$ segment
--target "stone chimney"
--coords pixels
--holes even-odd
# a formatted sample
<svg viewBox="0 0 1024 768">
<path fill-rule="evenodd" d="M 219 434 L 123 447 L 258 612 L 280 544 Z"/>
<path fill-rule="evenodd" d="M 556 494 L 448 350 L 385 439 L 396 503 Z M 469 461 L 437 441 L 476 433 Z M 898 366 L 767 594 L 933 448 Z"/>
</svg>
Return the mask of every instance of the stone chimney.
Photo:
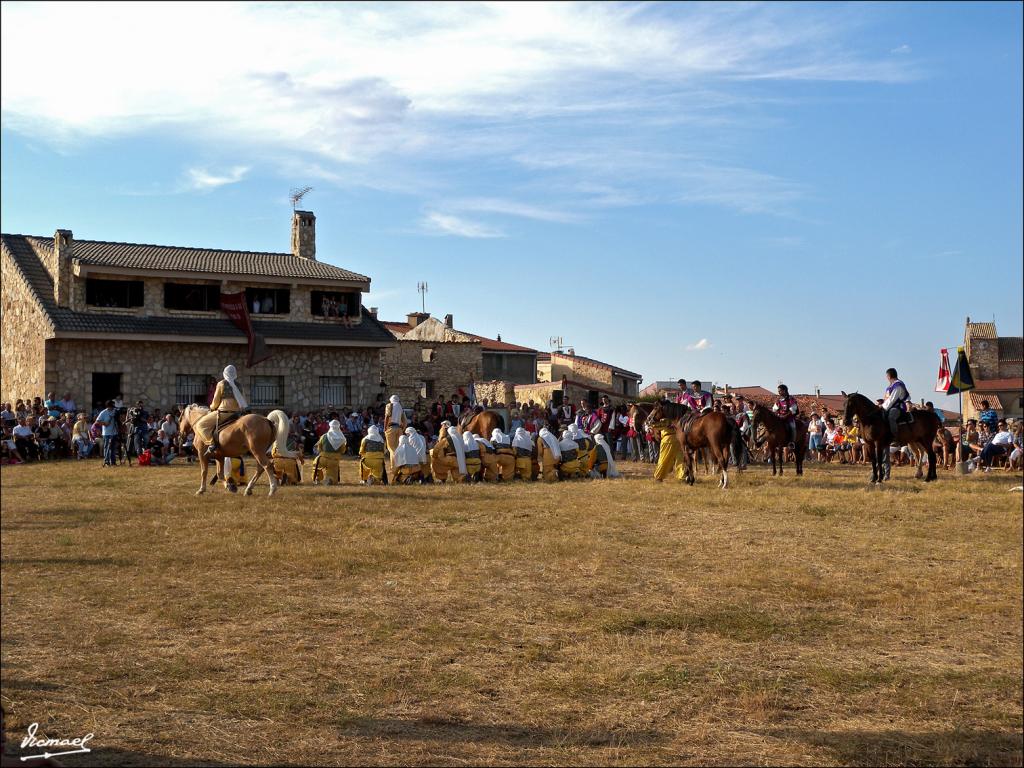
<svg viewBox="0 0 1024 768">
<path fill-rule="evenodd" d="M 57 229 L 54 236 L 53 259 L 51 264 L 47 265 L 53 279 L 55 303 L 60 307 L 69 307 L 71 299 L 72 275 L 72 261 L 74 253 L 74 245 L 73 234 L 71 230 Z"/>
<path fill-rule="evenodd" d="M 370 316 L 376 319 L 378 314 L 378 308 L 376 307 L 369 307 L 368 312 Z"/>
<path fill-rule="evenodd" d="M 445 325 L 450 329 L 453 329 L 453 314 L 446 314 L 444 321 Z"/>
<path fill-rule="evenodd" d="M 573 347 L 569 347 L 567 350 L 567 354 L 570 356 L 575 356 L 575 351 Z"/>
<path fill-rule="evenodd" d="M 430 317 L 430 313 L 421 312 L 407 313 L 407 322 L 412 329 L 416 327 Z"/>
<path fill-rule="evenodd" d="M 291 247 L 294 257 L 316 261 L 315 230 L 315 216 L 312 212 L 295 210 L 293 214 L 291 234 Z"/>
</svg>

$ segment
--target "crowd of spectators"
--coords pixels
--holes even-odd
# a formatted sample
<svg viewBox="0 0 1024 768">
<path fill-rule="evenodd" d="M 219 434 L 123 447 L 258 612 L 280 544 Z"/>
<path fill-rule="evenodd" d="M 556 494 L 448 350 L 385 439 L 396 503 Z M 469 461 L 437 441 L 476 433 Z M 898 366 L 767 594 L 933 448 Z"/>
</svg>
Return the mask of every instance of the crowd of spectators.
<svg viewBox="0 0 1024 768">
<path fill-rule="evenodd" d="M 65 459 L 102 458 L 104 466 L 126 463 L 164 465 L 180 458 L 190 463 L 195 457 L 190 434 L 184 441 L 177 431 L 181 405 L 163 413 L 160 408 L 148 409 L 142 400 L 127 406 L 121 395 L 88 411 L 79 410 L 68 392 L 58 399 L 52 391 L 45 396 L 3 404 L 0 416 L 3 432 L 0 442 L 0 462 L 8 464 Z M 543 428 L 561 431 L 573 423 L 589 433 L 603 433 L 619 460 L 657 463 L 659 442 L 647 425 L 637 426 L 626 403 L 616 406 L 604 395 L 595 408 L 586 399 L 575 403 L 536 402 L 490 403 L 485 399 L 475 406 L 468 397 L 456 394 L 431 401 L 419 398 L 405 411 L 410 424 L 426 438 L 428 447 L 435 442 L 442 420 L 456 424 L 468 413 L 492 407 L 508 410 L 506 432 L 513 434 L 520 427 L 533 435 Z M 953 462 L 967 462 L 970 469 L 988 471 L 996 465 L 1019 470 L 1024 464 L 1022 452 L 1022 423 L 1000 419 L 994 410 L 985 409 L 976 420 L 970 419 L 957 437 L 943 426 L 934 445 L 944 467 L 952 468 Z M 292 416 L 287 446 L 305 456 L 312 456 L 317 442 L 335 419 L 341 422 L 350 455 L 355 455 L 371 424 L 384 430 L 384 395 L 380 395 L 375 404 L 360 409 L 325 407 Z M 869 463 L 870 456 L 856 424 L 845 428 L 840 418 L 825 409 L 808 415 L 807 460 L 846 463 Z M 745 438 L 750 436 L 753 402 L 730 395 L 713 401 L 712 408 L 735 420 Z M 897 465 L 910 463 L 914 458 L 906 446 L 892 446 L 890 460 Z"/>
</svg>

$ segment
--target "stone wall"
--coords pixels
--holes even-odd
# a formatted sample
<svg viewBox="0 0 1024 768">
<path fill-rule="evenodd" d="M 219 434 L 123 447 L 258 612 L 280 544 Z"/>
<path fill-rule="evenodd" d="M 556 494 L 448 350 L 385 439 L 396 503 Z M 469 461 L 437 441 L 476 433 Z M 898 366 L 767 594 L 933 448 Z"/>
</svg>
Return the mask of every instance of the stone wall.
<svg viewBox="0 0 1024 768">
<path fill-rule="evenodd" d="M 599 395 L 608 395 L 613 404 L 617 405 L 623 403 L 631 402 L 634 398 L 628 398 L 619 393 L 615 393 L 607 389 L 596 387 L 589 383 L 569 380 L 566 390 L 566 396 L 568 400 L 574 407 L 578 407 L 580 400 L 589 401 L 589 392 L 596 391 Z M 539 383 L 531 385 L 515 385 L 514 390 L 514 401 L 521 403 L 528 403 L 532 399 L 535 404 L 544 405 L 552 398 L 552 392 L 561 388 L 560 382 L 552 383 Z"/>
<path fill-rule="evenodd" d="M 552 359 L 550 381 L 558 383 L 565 374 L 569 379 L 584 382 L 590 382 L 599 387 L 612 389 L 612 371 L 609 367 L 592 363 L 575 356 L 554 353 Z"/>
<path fill-rule="evenodd" d="M 491 351 L 483 351 L 483 379 L 488 380 L 506 380 L 521 384 L 528 384 L 535 383 L 537 379 L 537 363 L 535 354 L 512 353 Z"/>
<path fill-rule="evenodd" d="M 373 403 L 379 393 L 378 351 L 373 349 L 278 345 L 270 345 L 273 356 L 250 370 L 244 366 L 246 344 L 191 344 L 175 342 L 154 342 L 51 339 L 46 341 L 45 372 L 47 389 L 59 392 L 70 391 L 77 404 L 84 406 L 93 404 L 92 372 L 121 373 L 121 387 L 127 403 L 142 398 L 150 405 L 165 408 L 176 405 L 176 375 L 181 374 L 219 376 L 226 364 L 234 363 L 244 390 L 251 399 L 250 376 L 280 376 L 283 380 L 282 406 L 287 412 L 320 408 L 320 376 L 351 377 L 352 403 L 330 403 L 336 406 L 348 405 L 360 407 Z"/>
<path fill-rule="evenodd" d="M 491 406 L 500 405 L 509 405 L 516 401 L 515 390 L 515 385 L 512 381 L 496 380 L 475 382 L 475 390 L 477 401 L 480 402 L 486 398 Z"/>
<path fill-rule="evenodd" d="M 421 381 L 434 381 L 433 395 L 426 399 L 435 400 L 439 394 L 447 400 L 461 387 L 466 387 L 480 377 L 482 367 L 481 360 L 481 345 L 477 342 L 438 342 L 403 339 L 397 341 L 394 347 L 381 350 L 381 376 L 387 385 L 387 394 L 397 394 L 404 404 L 411 407 L 421 393 Z"/>
<path fill-rule="evenodd" d="M 5 253 L 0 266 L 0 377 L 0 400 L 14 402 L 20 398 L 41 396 L 45 395 L 44 366 L 44 338 L 53 331 L 48 320 L 34 298 L 19 270 Z"/>
</svg>

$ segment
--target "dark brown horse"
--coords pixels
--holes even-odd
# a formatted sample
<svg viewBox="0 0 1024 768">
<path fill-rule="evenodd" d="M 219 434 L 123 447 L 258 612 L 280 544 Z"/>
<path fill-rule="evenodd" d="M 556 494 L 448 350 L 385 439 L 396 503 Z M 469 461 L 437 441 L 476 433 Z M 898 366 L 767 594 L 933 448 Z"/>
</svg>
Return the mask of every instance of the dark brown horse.
<svg viewBox="0 0 1024 768">
<path fill-rule="evenodd" d="M 777 416 L 765 406 L 758 404 L 754 408 L 754 414 L 751 427 L 755 445 L 759 446 L 765 442 L 771 459 L 772 475 L 776 475 L 776 460 L 778 463 L 778 474 L 782 476 L 786 449 L 790 441 L 790 434 L 787 421 Z M 807 422 L 797 418 L 794 448 L 797 475 L 803 475 L 803 463 L 807 447 Z M 759 425 L 764 426 L 765 438 L 759 441 L 757 434 Z"/>
<path fill-rule="evenodd" d="M 872 484 L 882 482 L 884 478 L 884 461 L 893 438 L 887 417 L 881 408 L 859 393 L 845 394 L 844 425 L 852 426 L 855 415 L 860 423 L 860 435 L 872 449 Z M 936 457 L 933 445 L 940 424 L 939 417 L 933 412 L 925 410 L 914 410 L 912 423 L 899 423 L 895 442 L 911 446 L 919 456 L 916 477 L 921 480 L 923 458 L 927 455 L 929 467 L 925 482 L 937 480 Z"/>
<path fill-rule="evenodd" d="M 648 417 L 653 423 L 668 418 L 673 423 L 676 439 L 684 455 L 686 471 L 686 482 L 691 485 L 695 484 L 693 453 L 704 448 L 709 449 L 712 459 L 716 463 L 721 474 L 719 487 L 725 489 L 728 485 L 728 469 L 730 454 L 730 446 L 735 443 L 738 456 L 742 450 L 739 428 L 733 420 L 720 412 L 711 412 L 700 415 L 694 414 L 689 407 L 663 400 L 655 403 Z"/>
</svg>

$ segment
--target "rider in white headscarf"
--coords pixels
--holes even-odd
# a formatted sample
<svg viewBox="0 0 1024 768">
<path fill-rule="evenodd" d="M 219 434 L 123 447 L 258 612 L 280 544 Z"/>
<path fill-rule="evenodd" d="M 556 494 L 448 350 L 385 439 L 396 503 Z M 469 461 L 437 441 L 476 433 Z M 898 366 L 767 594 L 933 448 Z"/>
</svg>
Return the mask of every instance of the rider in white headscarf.
<svg viewBox="0 0 1024 768">
<path fill-rule="evenodd" d="M 603 477 L 614 478 L 621 476 L 617 469 L 614 459 L 613 452 L 610 448 L 603 434 L 598 434 L 594 436 L 597 444 L 597 458 L 593 470 Z"/>
<path fill-rule="evenodd" d="M 237 382 L 237 372 L 235 366 L 228 364 L 223 371 L 223 379 L 217 383 L 210 409 L 216 414 L 211 435 L 199 435 L 210 444 L 205 455 L 212 456 L 219 448 L 217 438 L 222 421 L 226 421 L 231 417 L 246 410 L 248 405 Z"/>
</svg>

